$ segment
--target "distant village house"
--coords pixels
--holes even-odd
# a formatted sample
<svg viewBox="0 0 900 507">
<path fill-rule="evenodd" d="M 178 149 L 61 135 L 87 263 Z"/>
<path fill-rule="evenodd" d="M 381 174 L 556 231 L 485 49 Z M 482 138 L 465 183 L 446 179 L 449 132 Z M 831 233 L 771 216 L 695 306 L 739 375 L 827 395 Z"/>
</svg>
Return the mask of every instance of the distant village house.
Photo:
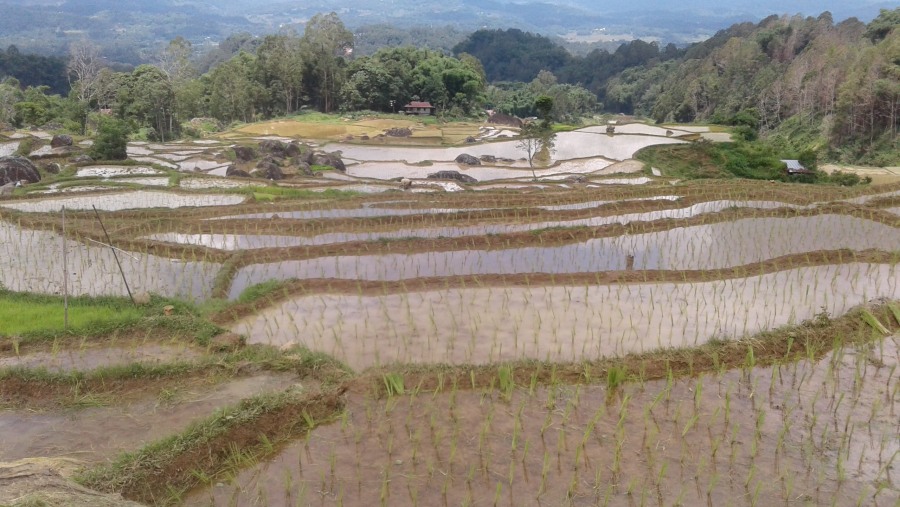
<svg viewBox="0 0 900 507">
<path fill-rule="evenodd" d="M 801 164 L 798 160 L 782 160 L 780 161 L 786 165 L 786 170 L 788 175 L 804 175 L 815 174 L 815 171 L 808 169 Z"/>
<path fill-rule="evenodd" d="M 408 104 L 404 106 L 405 113 L 415 115 L 430 115 L 434 114 L 435 107 L 428 102 L 413 101 Z"/>
</svg>

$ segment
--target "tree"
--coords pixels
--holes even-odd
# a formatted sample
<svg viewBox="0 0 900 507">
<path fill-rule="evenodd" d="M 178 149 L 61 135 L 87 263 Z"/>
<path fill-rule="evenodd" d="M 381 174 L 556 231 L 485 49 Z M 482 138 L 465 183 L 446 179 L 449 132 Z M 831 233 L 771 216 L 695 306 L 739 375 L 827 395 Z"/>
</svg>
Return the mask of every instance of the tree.
<svg viewBox="0 0 900 507">
<path fill-rule="evenodd" d="M 71 43 L 69 50 L 69 62 L 67 68 L 70 81 L 70 85 L 75 92 L 75 96 L 80 102 L 89 103 L 93 100 L 97 92 L 97 80 L 102 67 L 100 63 L 99 48 L 94 44 L 85 40 L 81 40 Z"/>
<path fill-rule="evenodd" d="M 123 79 L 118 94 L 118 113 L 121 118 L 131 119 L 142 125 L 152 127 L 162 141 L 172 138 L 179 129 L 175 116 L 176 102 L 175 93 L 171 83 L 168 78 L 159 68 L 148 65 L 140 65 L 131 74 Z"/>
<path fill-rule="evenodd" d="M 280 103 L 279 109 L 288 114 L 299 110 L 303 77 L 303 61 L 300 49 L 300 40 L 292 35 L 283 34 L 266 36 L 257 50 L 257 63 L 263 82 L 271 97 Z"/>
<path fill-rule="evenodd" d="M 554 151 L 555 141 L 555 133 L 549 128 L 545 128 L 541 123 L 528 123 L 521 129 L 519 137 L 516 144 L 517 148 L 524 151 L 530 167 L 532 170 L 533 178 L 536 179 L 536 174 L 534 170 L 534 162 L 543 155 L 549 158 L 549 154 Z"/>
<path fill-rule="evenodd" d="M 127 150 L 128 132 L 127 127 L 123 121 L 108 117 L 101 120 L 97 135 L 89 152 L 90 156 L 97 160 L 123 160 L 127 158 Z"/>
<path fill-rule="evenodd" d="M 176 85 L 196 77 L 196 71 L 191 63 L 190 59 L 192 54 L 192 47 L 191 42 L 179 36 L 169 42 L 167 46 L 157 55 L 156 66 Z"/>
<path fill-rule="evenodd" d="M 305 66 L 304 81 L 308 90 L 324 112 L 330 112 L 336 107 L 336 99 L 343 83 L 346 56 L 352 53 L 353 43 L 353 35 L 344 25 L 335 12 L 326 15 L 318 14 L 312 17 L 308 22 L 301 40 L 302 53 Z"/>
<path fill-rule="evenodd" d="M 265 103 L 266 91 L 259 82 L 255 80 L 256 60 L 254 56 L 241 51 L 239 54 L 216 68 L 208 75 L 209 85 L 209 105 L 212 115 L 219 120 L 227 122 L 238 120 L 246 122 L 252 121 L 261 105 Z"/>
</svg>

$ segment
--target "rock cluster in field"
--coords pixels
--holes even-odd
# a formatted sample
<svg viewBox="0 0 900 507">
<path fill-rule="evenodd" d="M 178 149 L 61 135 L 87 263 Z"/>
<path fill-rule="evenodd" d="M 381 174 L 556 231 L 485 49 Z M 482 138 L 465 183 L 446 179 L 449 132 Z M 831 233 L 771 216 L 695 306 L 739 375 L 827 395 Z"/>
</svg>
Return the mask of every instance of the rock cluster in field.
<svg viewBox="0 0 900 507">
<path fill-rule="evenodd" d="M 25 181 L 29 183 L 35 183 L 41 180 L 41 176 L 37 169 L 31 161 L 24 157 L 12 155 L 14 156 L 8 156 L 0 157 L 0 186 L 12 183 L 14 184 L 19 181 Z"/>
</svg>

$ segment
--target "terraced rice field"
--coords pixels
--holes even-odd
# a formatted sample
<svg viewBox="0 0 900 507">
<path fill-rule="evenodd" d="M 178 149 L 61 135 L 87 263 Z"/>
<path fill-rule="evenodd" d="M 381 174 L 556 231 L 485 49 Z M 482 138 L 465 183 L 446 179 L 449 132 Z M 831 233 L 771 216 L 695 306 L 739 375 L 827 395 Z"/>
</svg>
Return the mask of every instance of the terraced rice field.
<svg viewBox="0 0 900 507">
<path fill-rule="evenodd" d="M 99 166 L 60 183 L 62 189 L 93 184 L 100 189 L 61 197 L 34 193 L 0 202 L 0 297 L 24 297 L 9 291 L 35 292 L 61 308 L 64 291 L 80 304 L 129 305 L 129 291 L 139 301 L 140 322 L 76 332 L 49 330 L 0 337 L 0 462 L 35 457 L 76 459 L 82 468 L 76 479 L 87 487 L 151 505 L 790 505 L 899 505 L 900 421 L 900 220 L 897 184 L 853 188 L 731 181 L 679 182 L 648 176 L 642 185 L 600 185 L 591 171 L 585 181 L 553 180 L 572 168 L 560 163 L 541 175 L 464 186 L 468 191 L 421 194 L 386 181 L 394 171 L 361 178 L 367 167 L 398 167 L 400 172 L 453 160 L 455 148 L 346 145 L 344 155 L 359 161 L 357 173 L 270 185 L 152 168 Z M 601 166 L 632 157 L 633 145 L 673 137 L 656 126 L 625 126 L 627 142 L 608 149 L 576 138 L 617 140 L 588 129 L 560 144 L 559 159 L 588 158 Z M 132 145 L 133 156 L 180 162 L 209 155 L 216 145 L 154 145 Z M 501 140 L 466 149 L 503 155 Z M 383 187 L 380 193 L 347 192 L 360 186 Z M 490 171 L 528 171 L 513 164 Z"/>
</svg>

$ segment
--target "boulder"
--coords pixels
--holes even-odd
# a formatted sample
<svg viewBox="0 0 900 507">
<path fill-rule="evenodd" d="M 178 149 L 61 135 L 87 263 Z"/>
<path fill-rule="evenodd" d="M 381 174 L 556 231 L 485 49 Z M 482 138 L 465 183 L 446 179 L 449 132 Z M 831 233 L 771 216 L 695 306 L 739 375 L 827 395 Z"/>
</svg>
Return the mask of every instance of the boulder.
<svg viewBox="0 0 900 507">
<path fill-rule="evenodd" d="M 490 115 L 488 119 L 488 123 L 512 126 L 512 127 L 521 128 L 523 125 L 523 121 L 516 117 L 509 115 L 501 113 L 495 113 Z"/>
<path fill-rule="evenodd" d="M 232 164 L 226 168 L 225 177 L 234 177 L 249 178 L 252 176 L 248 172 L 238 169 L 236 165 Z"/>
<path fill-rule="evenodd" d="M 298 172 L 307 176 L 313 176 L 314 174 L 309 164 L 303 161 L 298 161 L 296 165 Z"/>
<path fill-rule="evenodd" d="M 339 155 L 332 153 L 319 153 L 314 158 L 313 165 L 317 165 L 331 167 L 340 171 L 344 172 L 346 171 L 346 167 Z"/>
<path fill-rule="evenodd" d="M 468 136 L 465 140 L 465 143 L 472 144 L 477 142 L 477 140 L 476 138 L 472 136 Z"/>
<path fill-rule="evenodd" d="M 282 142 L 275 140 L 264 140 L 259 143 L 259 148 L 261 152 L 269 154 L 279 158 L 285 158 L 288 147 L 288 145 Z"/>
<path fill-rule="evenodd" d="M 412 182 L 410 179 L 406 178 L 402 178 L 400 181 L 400 187 L 403 189 L 408 189 L 412 187 Z"/>
<path fill-rule="evenodd" d="M 463 153 L 456 157 L 455 162 L 461 164 L 473 166 L 482 165 L 479 159 L 472 155 Z"/>
<path fill-rule="evenodd" d="M 94 162 L 93 158 L 85 154 L 83 154 L 70 158 L 69 161 L 76 164 L 89 164 Z"/>
<path fill-rule="evenodd" d="M 432 179 L 455 180 L 464 183 L 475 183 L 478 181 L 474 177 L 461 173 L 457 171 L 438 171 L 438 172 L 430 174 L 426 178 Z"/>
<path fill-rule="evenodd" d="M 487 163 L 495 163 L 497 162 L 497 158 L 495 156 L 491 155 L 483 155 L 480 157 L 480 161 Z"/>
<path fill-rule="evenodd" d="M 412 133 L 411 129 L 407 128 L 394 127 L 385 131 L 385 135 L 391 137 L 411 137 Z"/>
<path fill-rule="evenodd" d="M 4 156 L 0 158 L 0 185 L 5 185 L 10 182 L 15 183 L 22 180 L 31 183 L 35 183 L 40 181 L 41 177 L 37 169 L 29 159 L 18 156 Z"/>
<path fill-rule="evenodd" d="M 287 144 L 284 152 L 286 156 L 291 158 L 299 156 L 303 151 L 300 145 L 294 141 L 289 144 Z"/>
<path fill-rule="evenodd" d="M 59 135 L 54 135 L 50 142 L 51 147 L 56 148 L 73 145 L 73 138 L 68 135 L 63 134 Z"/>
<path fill-rule="evenodd" d="M 260 176 L 270 180 L 279 180 L 284 179 L 284 173 L 279 165 L 269 160 L 264 160 L 258 164 L 254 172 L 258 171 Z"/>
<path fill-rule="evenodd" d="M 1 186 L 0 187 L 0 196 L 8 196 L 12 195 L 18 183 L 10 182 L 6 184 Z"/>
<path fill-rule="evenodd" d="M 237 160 L 243 162 L 247 162 L 252 160 L 256 158 L 256 154 L 255 150 L 251 147 L 247 146 L 236 146 L 233 148 Z"/>
<path fill-rule="evenodd" d="M 41 167 L 46 173 L 51 174 L 58 174 L 61 172 L 62 168 L 59 163 L 52 162 L 50 163 L 44 163 Z"/>
</svg>

